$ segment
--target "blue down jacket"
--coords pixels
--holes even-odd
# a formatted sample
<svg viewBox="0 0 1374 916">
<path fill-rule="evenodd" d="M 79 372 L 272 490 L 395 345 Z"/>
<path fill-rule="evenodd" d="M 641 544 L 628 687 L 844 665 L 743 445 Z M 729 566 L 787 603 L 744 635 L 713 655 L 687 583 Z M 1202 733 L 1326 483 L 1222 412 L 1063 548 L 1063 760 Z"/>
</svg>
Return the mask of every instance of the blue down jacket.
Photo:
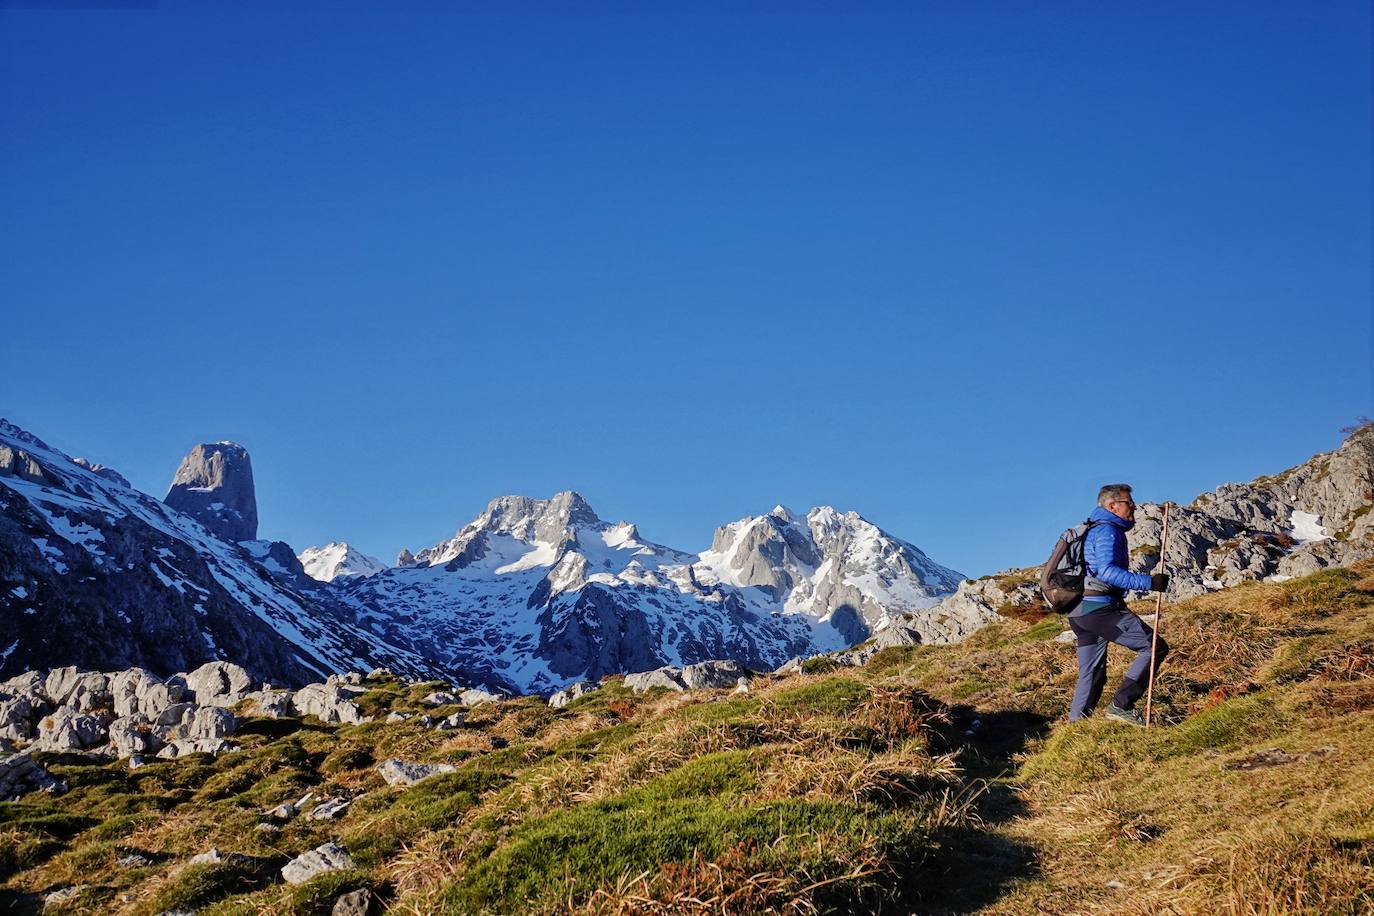
<svg viewBox="0 0 1374 916">
<path fill-rule="evenodd" d="M 1151 584 L 1151 575 L 1130 572 L 1126 533 L 1135 525 L 1099 506 L 1094 509 L 1088 519 L 1095 523 L 1086 536 L 1084 554 L 1088 573 L 1084 585 L 1085 593 L 1105 593 L 1121 599 L 1128 590 L 1148 591 Z"/>
</svg>

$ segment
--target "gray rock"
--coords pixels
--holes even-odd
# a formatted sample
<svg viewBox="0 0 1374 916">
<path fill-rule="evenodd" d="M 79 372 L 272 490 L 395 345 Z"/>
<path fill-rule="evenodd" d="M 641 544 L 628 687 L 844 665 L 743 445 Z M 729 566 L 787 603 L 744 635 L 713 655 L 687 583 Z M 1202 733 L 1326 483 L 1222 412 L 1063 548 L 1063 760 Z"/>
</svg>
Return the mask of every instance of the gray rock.
<svg viewBox="0 0 1374 916">
<path fill-rule="evenodd" d="M 32 791 L 44 791 L 54 794 L 61 794 L 67 790 L 66 783 L 53 777 L 31 757 L 28 752 L 16 754 L 0 759 L 0 801 L 13 801 Z"/>
<path fill-rule="evenodd" d="M 864 665 L 883 649 L 903 646 L 918 645 L 922 643 L 922 638 L 919 630 L 903 623 L 894 623 L 882 631 L 871 641 L 835 656 L 836 660 L 842 664 L 851 665 Z"/>
<path fill-rule="evenodd" d="M 465 723 L 466 713 L 462 711 L 457 711 L 450 715 L 439 720 L 435 725 L 436 730 L 444 731 L 458 729 Z"/>
<path fill-rule="evenodd" d="M 483 690 L 474 688 L 465 690 L 459 695 L 458 700 L 464 707 L 471 707 L 488 702 L 495 702 L 504 698 L 499 695 Z"/>
<path fill-rule="evenodd" d="M 344 815 L 353 802 L 351 798 L 331 798 L 324 800 L 308 813 L 307 819 L 317 821 L 334 819 Z"/>
<path fill-rule="evenodd" d="M 29 697 L 25 695 L 6 698 L 0 698 L 0 739 L 7 739 L 13 741 L 29 741 L 34 735 L 33 719 L 37 717 L 37 711 Z"/>
<path fill-rule="evenodd" d="M 65 907 L 65 905 L 74 901 L 90 886 L 82 884 L 63 887 L 47 893 L 43 895 L 45 913 L 49 908 Z"/>
<path fill-rule="evenodd" d="M 256 540 L 258 520 L 251 462 L 248 452 L 241 446 L 230 442 L 197 445 L 182 461 L 164 501 L 169 506 L 194 518 L 223 540 L 231 542 Z"/>
<path fill-rule="evenodd" d="M 373 907 L 373 896 L 370 890 L 365 887 L 340 896 L 335 902 L 331 910 L 331 916 L 368 916 Z"/>
<path fill-rule="evenodd" d="M 232 707 L 246 698 L 256 690 L 251 677 L 242 667 L 228 662 L 217 661 L 205 664 L 185 676 L 186 683 L 197 704 L 203 706 Z"/>
<path fill-rule="evenodd" d="M 1054 638 L 1053 642 L 1066 645 L 1075 645 L 1077 641 L 1077 635 L 1071 630 L 1066 630 Z"/>
<path fill-rule="evenodd" d="M 65 706 L 77 712 L 87 712 L 112 706 L 112 699 L 109 688 L 109 676 L 98 672 L 81 672 L 71 666 L 55 669 L 50 672 L 45 682 L 44 691 L 55 706 Z"/>
<path fill-rule="evenodd" d="M 111 749 L 116 757 L 122 758 L 156 753 L 163 745 L 163 740 L 156 733 L 152 724 L 145 715 L 137 713 L 119 718 L 110 723 L 108 734 Z"/>
<path fill-rule="evenodd" d="M 771 673 L 784 676 L 801 673 L 803 669 L 803 660 L 800 656 L 795 656 L 776 669 Z"/>
<path fill-rule="evenodd" d="M 256 830 L 269 838 L 273 838 L 280 835 L 282 831 L 279 825 L 267 822 L 261 822 L 256 825 Z"/>
<path fill-rule="evenodd" d="M 562 708 L 568 705 L 572 700 L 598 689 L 598 685 L 585 681 L 578 681 L 554 693 L 549 700 L 549 706 L 556 708 Z"/>
<path fill-rule="evenodd" d="M 140 668 L 133 668 L 113 674 L 110 679 L 110 689 L 115 715 L 121 718 L 139 714 L 155 720 L 164 710 L 184 700 L 186 691 L 184 681 L 178 677 L 165 682 Z"/>
<path fill-rule="evenodd" d="M 136 868 L 145 867 L 152 864 L 152 860 L 138 853 L 130 853 L 121 857 L 116 860 L 116 865 L 122 868 Z"/>
<path fill-rule="evenodd" d="M 449 705 L 458 703 L 457 697 L 452 693 L 444 691 L 436 691 L 429 694 L 421 701 L 427 705 L 436 706 Z"/>
<path fill-rule="evenodd" d="M 446 763 L 432 764 L 412 763 L 391 757 L 376 768 L 388 785 L 411 786 L 425 779 L 442 774 L 456 772 L 456 767 Z"/>
<path fill-rule="evenodd" d="M 308 881 L 318 875 L 333 871 L 350 869 L 354 867 L 354 863 L 344 847 L 330 841 L 291 860 L 281 871 L 282 877 L 287 883 L 295 885 Z"/>
<path fill-rule="evenodd" d="M 294 694 L 292 701 L 294 707 L 301 716 L 312 715 L 327 724 L 346 723 L 355 724 L 367 721 L 360 708 L 349 697 L 354 696 L 354 692 L 337 683 L 327 682 L 323 684 L 310 684 Z"/>
<path fill-rule="evenodd" d="M 265 689 L 249 696 L 256 705 L 258 713 L 263 716 L 273 718 L 287 717 L 295 714 L 295 709 L 293 703 L 293 696 L 290 691 Z"/>
<path fill-rule="evenodd" d="M 732 660 L 712 660 L 685 666 L 681 672 L 681 680 L 688 689 L 699 689 L 708 688 L 721 689 L 735 687 L 741 679 L 748 679 L 749 673 L 739 662 Z"/>
<path fill-rule="evenodd" d="M 384 721 L 391 724 L 403 722 L 408 720 L 413 717 L 409 714 L 396 711 L 391 711 Z"/>
<path fill-rule="evenodd" d="M 687 688 L 682 678 L 682 670 L 672 666 L 665 666 L 654 670 L 626 675 L 624 685 L 637 693 L 643 693 L 656 687 L 662 687 L 679 692 Z"/>
<path fill-rule="evenodd" d="M 179 725 L 197 709 L 196 704 L 188 702 L 178 702 L 170 705 L 157 714 L 153 724 L 159 727 L 171 727 Z"/>
<path fill-rule="evenodd" d="M 230 710 L 220 707 L 204 706 L 198 708 L 166 733 L 167 740 L 196 742 L 222 738 L 233 734 L 238 730 L 239 720 Z"/>
<path fill-rule="evenodd" d="M 227 857 L 216 847 L 211 847 L 208 851 L 194 856 L 189 860 L 189 864 L 195 865 L 202 864 L 220 864 L 227 861 Z"/>
<path fill-rule="evenodd" d="M 30 748 L 35 751 L 61 752 L 83 750 L 105 744 L 108 740 L 108 727 L 111 720 L 108 713 L 81 713 L 64 707 L 39 721 L 37 737 Z"/>
</svg>

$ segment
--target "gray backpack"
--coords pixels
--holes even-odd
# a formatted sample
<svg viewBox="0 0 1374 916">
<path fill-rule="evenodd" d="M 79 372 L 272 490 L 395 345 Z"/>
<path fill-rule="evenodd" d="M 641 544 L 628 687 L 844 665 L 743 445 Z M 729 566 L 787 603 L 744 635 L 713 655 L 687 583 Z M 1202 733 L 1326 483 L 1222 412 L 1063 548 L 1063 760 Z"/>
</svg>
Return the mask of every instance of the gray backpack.
<svg viewBox="0 0 1374 916">
<path fill-rule="evenodd" d="M 1096 522 L 1086 521 L 1066 530 L 1059 538 L 1041 573 L 1040 588 L 1042 595 L 1055 613 L 1068 613 L 1082 600 L 1087 569 L 1084 555 L 1086 535 Z"/>
</svg>

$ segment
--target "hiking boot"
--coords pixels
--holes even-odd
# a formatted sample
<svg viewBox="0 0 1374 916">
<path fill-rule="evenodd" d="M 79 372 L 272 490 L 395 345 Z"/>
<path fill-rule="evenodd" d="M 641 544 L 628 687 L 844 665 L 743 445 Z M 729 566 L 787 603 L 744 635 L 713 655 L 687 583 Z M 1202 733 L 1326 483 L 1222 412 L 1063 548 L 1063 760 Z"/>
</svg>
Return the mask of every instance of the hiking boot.
<svg viewBox="0 0 1374 916">
<path fill-rule="evenodd" d="M 1145 720 L 1138 711 L 1123 709 L 1113 704 L 1109 704 L 1105 713 L 1107 717 L 1133 725 L 1141 727 L 1145 726 Z"/>
</svg>

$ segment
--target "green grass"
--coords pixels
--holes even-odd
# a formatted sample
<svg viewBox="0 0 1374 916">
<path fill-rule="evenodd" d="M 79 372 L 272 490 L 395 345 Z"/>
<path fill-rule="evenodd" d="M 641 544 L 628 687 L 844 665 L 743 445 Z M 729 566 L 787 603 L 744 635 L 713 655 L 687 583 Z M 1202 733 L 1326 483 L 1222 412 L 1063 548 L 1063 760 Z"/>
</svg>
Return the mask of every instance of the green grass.
<svg viewBox="0 0 1374 916">
<path fill-rule="evenodd" d="M 1165 727 L 1145 731 L 1099 717 L 1070 726 L 1063 719 L 1075 678 L 1074 646 L 1057 643 L 1063 618 L 1002 618 L 958 645 L 885 649 L 861 669 L 812 658 L 801 675 L 756 680 L 748 694 L 630 692 L 616 679 L 558 711 L 534 697 L 477 707 L 462 730 L 437 732 L 409 723 L 330 726 L 293 719 L 248 721 L 236 739 L 244 750 L 215 759 L 202 755 L 140 768 L 78 755 L 44 755 L 39 760 L 72 786 L 68 795 L 0 805 L 0 890 L 11 895 L 89 883 L 70 912 L 152 914 L 176 907 L 198 908 L 207 916 L 328 913 L 340 893 L 369 886 L 399 912 L 449 913 L 778 912 L 1247 912 L 1349 912 L 1369 910 L 1368 870 L 1374 858 L 1374 564 L 1276 584 L 1249 584 L 1166 607 L 1164 632 L 1174 649 L 1156 688 L 1156 713 Z M 356 798 L 340 821 L 293 820 L 271 837 L 256 829 L 266 809 L 310 792 Z M 278 877 L 286 859 L 329 840 L 343 843 L 357 867 L 292 888 Z M 458 770 L 406 789 L 384 786 L 374 765 L 390 757 L 456 763 Z M 368 681 L 368 709 L 419 709 L 422 696 L 448 685 Z M 251 857 L 245 862 L 188 867 L 188 859 L 212 846 Z M 1244 762 L 1275 746 L 1291 755 L 1282 766 L 1250 770 Z M 132 850 L 153 859 L 137 869 L 114 864 Z M 1130 655 L 1113 650 L 1110 678 L 1114 685 Z M 978 739 L 961 737 L 973 715 L 986 724 Z"/>
</svg>

